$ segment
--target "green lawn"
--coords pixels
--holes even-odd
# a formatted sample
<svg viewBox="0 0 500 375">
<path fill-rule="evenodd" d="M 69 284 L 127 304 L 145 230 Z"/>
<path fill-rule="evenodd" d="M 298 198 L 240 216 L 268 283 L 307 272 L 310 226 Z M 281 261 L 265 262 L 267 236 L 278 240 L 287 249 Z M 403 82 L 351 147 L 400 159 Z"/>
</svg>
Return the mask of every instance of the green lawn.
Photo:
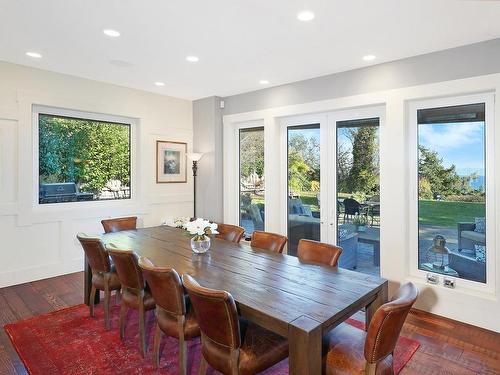
<svg viewBox="0 0 500 375">
<path fill-rule="evenodd" d="M 455 227 L 458 222 L 474 222 L 474 217 L 485 217 L 485 204 L 483 203 L 460 202 L 444 201 L 420 200 L 419 203 L 419 223 L 425 225 L 429 225 L 445 227 Z"/>
<path fill-rule="evenodd" d="M 455 227 L 458 222 L 474 222 L 474 217 L 485 217 L 485 203 L 467 202 L 437 201 L 428 200 L 419 200 L 419 224 L 445 227 Z M 304 205 L 310 205 L 312 211 L 319 211 L 319 208 L 316 196 L 318 192 L 300 192 L 299 195 Z M 252 203 L 264 203 L 264 197 L 252 195 Z"/>
<path fill-rule="evenodd" d="M 299 195 L 301 200 L 304 205 L 310 205 L 312 211 L 319 211 L 319 207 L 317 199 L 317 196 L 318 192 L 300 192 Z"/>
</svg>

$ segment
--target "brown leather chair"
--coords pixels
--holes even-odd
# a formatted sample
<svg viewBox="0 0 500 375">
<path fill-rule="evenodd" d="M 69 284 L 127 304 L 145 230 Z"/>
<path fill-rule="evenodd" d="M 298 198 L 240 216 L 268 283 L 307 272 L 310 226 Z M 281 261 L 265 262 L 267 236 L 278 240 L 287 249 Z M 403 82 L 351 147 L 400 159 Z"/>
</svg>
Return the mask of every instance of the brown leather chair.
<svg viewBox="0 0 500 375">
<path fill-rule="evenodd" d="M 83 233 L 78 233 L 77 237 L 83 248 L 88 262 L 92 271 L 92 284 L 90 296 L 90 316 L 94 317 L 94 305 L 96 292 L 104 290 L 104 305 L 105 325 L 106 329 L 110 329 L 110 307 L 111 291 L 116 291 L 116 296 L 120 295 L 121 284 L 114 267 L 111 263 L 109 256 L 100 238 L 96 237 L 90 237 Z"/>
<path fill-rule="evenodd" d="M 139 310 L 139 345 L 141 354 L 144 358 L 146 352 L 145 331 L 145 312 L 155 308 L 155 302 L 144 280 L 141 270 L 138 265 L 138 256 L 133 251 L 118 249 L 111 244 L 106 247 L 113 260 L 119 278 L 122 286 L 122 297 L 119 321 L 120 329 L 120 338 L 124 340 L 125 321 L 125 314 L 128 308 Z"/>
<path fill-rule="evenodd" d="M 345 323 L 338 326 L 325 337 L 325 343 L 328 349 L 326 356 L 326 375 L 341 374 L 365 374 L 370 375 L 393 374 L 393 352 L 401 330 L 407 316 L 418 295 L 418 291 L 414 284 L 408 283 L 401 287 L 391 301 L 383 305 L 376 311 L 366 333 Z"/>
<path fill-rule="evenodd" d="M 218 224 L 217 232 L 218 230 L 219 234 L 215 236 L 217 238 L 236 243 L 239 243 L 241 239 L 244 234 L 245 229 L 241 227 L 236 225 L 224 224 Z"/>
<path fill-rule="evenodd" d="M 286 244 L 288 240 L 286 236 L 281 235 L 269 232 L 258 231 L 254 231 L 251 237 L 251 246 L 263 249 L 274 252 L 282 253 L 283 249 Z"/>
<path fill-rule="evenodd" d="M 116 232 L 127 230 L 131 230 L 136 229 L 137 225 L 137 217 L 122 217 L 124 218 L 119 218 L 107 219 L 100 221 L 104 229 L 105 233 Z"/>
<path fill-rule="evenodd" d="M 154 340 L 153 359 L 155 366 L 158 367 L 160 363 L 160 345 L 162 333 L 179 340 L 179 373 L 183 375 L 186 374 L 187 350 L 186 341 L 200 336 L 200 330 L 193 311 L 184 292 L 184 288 L 177 272 L 171 268 L 156 267 L 150 260 L 144 257 L 139 257 L 139 265 L 148 284 L 156 304 L 156 314 L 157 320 Z"/>
<path fill-rule="evenodd" d="M 340 247 L 312 240 L 305 239 L 301 239 L 298 244 L 298 258 L 303 261 L 307 262 L 311 262 L 324 264 L 330 266 L 337 266 L 339 258 L 342 252 L 342 248 Z"/>
<path fill-rule="evenodd" d="M 228 292 L 214 290 L 202 287 L 190 275 L 183 275 L 182 280 L 191 300 L 201 329 L 202 357 L 200 364 L 199 375 L 206 374 L 207 364 L 225 374 L 234 375 L 238 374 L 245 375 L 255 374 L 264 370 L 285 359 L 288 355 L 288 343 L 286 339 L 254 324 L 244 322 L 239 320 L 236 305 L 232 297 Z"/>
</svg>

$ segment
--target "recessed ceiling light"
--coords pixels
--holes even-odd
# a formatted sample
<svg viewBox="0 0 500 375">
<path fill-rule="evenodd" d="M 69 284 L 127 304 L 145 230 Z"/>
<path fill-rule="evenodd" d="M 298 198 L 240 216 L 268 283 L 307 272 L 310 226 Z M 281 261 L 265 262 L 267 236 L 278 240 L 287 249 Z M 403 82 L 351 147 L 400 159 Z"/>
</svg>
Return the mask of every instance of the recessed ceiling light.
<svg viewBox="0 0 500 375">
<path fill-rule="evenodd" d="M 186 60 L 189 62 L 193 62 L 191 63 L 197 62 L 199 61 L 199 57 L 192 55 L 188 56 L 187 55 Z"/>
<path fill-rule="evenodd" d="M 41 54 L 36 52 L 33 52 L 29 51 L 31 52 L 26 52 L 26 55 L 33 58 L 42 58 L 42 55 Z"/>
<path fill-rule="evenodd" d="M 363 55 L 363 60 L 366 61 L 371 61 L 375 59 L 377 57 L 374 55 L 365 55 L 364 57 Z"/>
<path fill-rule="evenodd" d="M 315 17 L 314 13 L 310 11 L 306 10 L 304 11 L 302 11 L 297 14 L 297 19 L 305 22 L 313 20 Z"/>
<path fill-rule="evenodd" d="M 154 83 L 156 84 L 154 85 L 161 87 L 165 86 L 165 83 L 163 82 L 158 81 Z"/>
<path fill-rule="evenodd" d="M 112 29 L 104 29 L 103 32 L 106 35 L 110 37 L 118 37 L 120 36 L 120 32 L 117 31 Z"/>
<path fill-rule="evenodd" d="M 267 80 L 261 80 L 258 82 L 262 85 L 266 85 L 269 84 L 269 81 Z"/>
</svg>

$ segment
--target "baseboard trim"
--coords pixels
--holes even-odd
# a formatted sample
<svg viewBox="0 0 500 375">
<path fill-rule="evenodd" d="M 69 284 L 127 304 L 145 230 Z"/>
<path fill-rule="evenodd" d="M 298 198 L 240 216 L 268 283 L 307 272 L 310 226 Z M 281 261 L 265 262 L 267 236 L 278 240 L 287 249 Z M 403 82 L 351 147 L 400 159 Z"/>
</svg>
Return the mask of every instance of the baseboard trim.
<svg viewBox="0 0 500 375">
<path fill-rule="evenodd" d="M 66 262 L 59 262 L 23 268 L 11 271 L 0 272 L 0 288 L 21 284 L 67 274 L 77 272 L 83 270 L 83 257 Z"/>
</svg>

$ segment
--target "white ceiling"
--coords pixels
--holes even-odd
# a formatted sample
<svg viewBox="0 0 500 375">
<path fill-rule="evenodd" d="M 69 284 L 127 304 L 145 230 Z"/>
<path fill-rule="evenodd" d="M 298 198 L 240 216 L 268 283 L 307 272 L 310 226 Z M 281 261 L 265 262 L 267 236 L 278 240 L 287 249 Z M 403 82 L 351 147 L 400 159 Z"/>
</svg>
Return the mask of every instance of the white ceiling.
<svg viewBox="0 0 500 375">
<path fill-rule="evenodd" d="M 434 0 L 155 0 L 0 0 L 0 60 L 11 62 L 183 98 L 193 99 L 214 95 L 224 96 L 262 88 L 258 80 L 269 80 L 271 86 L 323 75 L 500 37 L 500 1 Z M 297 21 L 297 13 L 305 9 L 314 11 L 316 18 L 307 23 Z M 113 39 L 102 34 L 105 27 L 121 31 L 121 37 Z M 36 60 L 25 55 L 26 50 L 43 53 L 43 58 Z M 194 64 L 184 61 L 187 55 L 199 55 L 200 61 Z M 378 58 L 371 62 L 362 61 L 362 55 L 373 54 Z M 155 87 L 154 81 L 165 81 L 165 87 Z"/>
</svg>

